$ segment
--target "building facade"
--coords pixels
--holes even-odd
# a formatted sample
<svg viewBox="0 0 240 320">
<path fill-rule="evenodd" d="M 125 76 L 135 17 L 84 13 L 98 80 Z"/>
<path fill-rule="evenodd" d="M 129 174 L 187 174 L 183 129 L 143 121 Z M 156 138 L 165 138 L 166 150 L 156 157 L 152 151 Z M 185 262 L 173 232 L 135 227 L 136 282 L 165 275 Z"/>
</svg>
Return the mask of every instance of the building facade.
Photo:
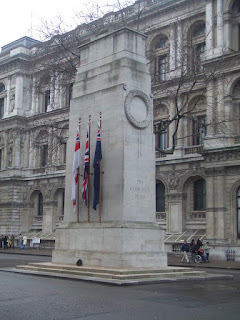
<svg viewBox="0 0 240 320">
<path fill-rule="evenodd" d="M 240 5 L 238 0 L 147 0 L 135 2 L 132 6 L 118 12 L 108 14 L 101 19 L 88 25 L 81 25 L 70 33 L 74 43 L 80 45 L 91 38 L 120 27 L 125 24 L 146 34 L 148 44 L 146 49 L 152 81 L 152 89 L 154 104 L 154 127 L 156 139 L 156 220 L 166 231 L 166 248 L 170 251 L 184 239 L 201 238 L 208 239 L 212 246 L 212 253 L 217 258 L 224 258 L 226 249 L 231 248 L 236 252 L 236 259 L 240 260 L 240 99 Z M 41 43 L 33 39 L 25 37 L 1 48 L 0 61 L 0 234 L 17 234 L 21 232 L 40 231 L 50 235 L 64 218 L 66 145 L 68 137 L 68 117 L 74 77 L 61 71 L 62 59 L 57 63 L 52 63 L 52 52 L 60 51 L 60 45 L 54 47 L 52 42 Z"/>
</svg>

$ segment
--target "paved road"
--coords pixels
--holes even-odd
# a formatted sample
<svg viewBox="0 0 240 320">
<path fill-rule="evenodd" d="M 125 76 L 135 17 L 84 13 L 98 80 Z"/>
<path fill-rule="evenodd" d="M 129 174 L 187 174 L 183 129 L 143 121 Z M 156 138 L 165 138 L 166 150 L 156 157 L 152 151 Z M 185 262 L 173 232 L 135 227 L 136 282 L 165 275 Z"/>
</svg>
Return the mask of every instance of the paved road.
<svg viewBox="0 0 240 320">
<path fill-rule="evenodd" d="M 1 294 L 0 299 L 0 320 L 6 319 L 17 320 L 60 320 L 64 319 L 74 320 L 78 319 L 95 320 L 147 320 L 154 319 L 171 320 L 175 319 L 180 320 L 197 319 L 240 320 L 240 271 L 223 271 L 234 275 L 234 280 L 225 280 L 177 283 L 164 283 L 153 285 L 144 285 L 128 287 L 121 287 L 85 282 L 81 282 L 11 273 L 0 271 Z M 5 255 L 0 255 L 0 267 L 12 266 L 14 262 L 21 263 L 30 261 L 47 261 L 48 257 Z"/>
</svg>

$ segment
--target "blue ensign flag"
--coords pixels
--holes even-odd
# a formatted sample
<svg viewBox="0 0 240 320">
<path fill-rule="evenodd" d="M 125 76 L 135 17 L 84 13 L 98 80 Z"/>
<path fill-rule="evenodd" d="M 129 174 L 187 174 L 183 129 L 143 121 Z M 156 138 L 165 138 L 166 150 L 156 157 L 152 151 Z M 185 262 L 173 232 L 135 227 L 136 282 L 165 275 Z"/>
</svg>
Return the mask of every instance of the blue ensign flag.
<svg viewBox="0 0 240 320">
<path fill-rule="evenodd" d="M 94 172 L 94 190 L 93 209 L 97 210 L 96 209 L 97 204 L 99 204 L 99 200 L 100 182 L 100 162 L 102 158 L 101 143 L 100 126 L 98 129 L 96 141 L 96 146 L 94 160 L 93 164 Z"/>
</svg>

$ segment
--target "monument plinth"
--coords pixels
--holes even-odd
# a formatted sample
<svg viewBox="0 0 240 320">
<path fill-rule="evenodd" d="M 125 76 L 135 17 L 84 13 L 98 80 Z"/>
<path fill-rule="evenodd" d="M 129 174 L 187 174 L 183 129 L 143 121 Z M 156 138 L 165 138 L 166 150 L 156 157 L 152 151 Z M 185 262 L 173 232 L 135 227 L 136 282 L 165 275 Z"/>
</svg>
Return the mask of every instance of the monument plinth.
<svg viewBox="0 0 240 320">
<path fill-rule="evenodd" d="M 155 147 L 153 131 L 152 116 L 153 111 L 151 93 L 151 82 L 145 55 L 145 45 L 146 37 L 142 34 L 126 28 L 111 33 L 94 39 L 80 48 L 81 52 L 81 62 L 73 89 L 73 97 L 70 108 L 69 139 L 67 151 L 65 214 L 64 221 L 56 232 L 56 238 L 55 249 L 53 253 L 53 262 L 75 264 L 78 259 L 82 259 L 83 265 L 90 266 L 125 268 L 131 268 L 151 267 L 162 268 L 167 267 L 167 259 L 164 250 L 164 232 L 156 222 L 155 197 Z M 82 203 L 80 210 L 80 223 L 76 223 L 76 217 L 73 211 L 71 202 L 72 174 L 72 162 L 76 131 L 79 116 L 81 119 L 81 134 L 82 156 L 84 156 L 84 147 L 89 115 L 91 115 L 91 159 L 94 159 L 95 139 L 100 111 L 102 115 L 102 172 L 102 222 L 98 224 L 98 212 L 91 209 L 90 216 L 91 222 L 87 223 L 87 209 Z M 89 182 L 92 191 L 92 176 Z M 89 200 L 92 208 L 92 195 Z"/>
</svg>

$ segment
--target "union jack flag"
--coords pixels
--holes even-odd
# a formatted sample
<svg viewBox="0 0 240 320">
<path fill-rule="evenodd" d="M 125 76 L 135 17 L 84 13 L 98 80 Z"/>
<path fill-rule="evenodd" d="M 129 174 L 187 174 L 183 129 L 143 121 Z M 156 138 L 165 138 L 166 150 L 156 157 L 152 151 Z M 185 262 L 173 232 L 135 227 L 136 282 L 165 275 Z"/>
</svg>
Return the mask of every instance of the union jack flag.
<svg viewBox="0 0 240 320">
<path fill-rule="evenodd" d="M 101 143 L 100 124 L 97 131 L 96 144 L 95 153 L 93 166 L 94 168 L 94 192 L 93 207 L 96 211 L 96 207 L 98 203 L 99 205 L 99 200 L 100 182 L 100 163 L 102 159 Z"/>
<path fill-rule="evenodd" d="M 88 127 L 87 129 L 87 133 L 85 149 L 84 166 L 84 172 L 82 188 L 82 199 L 86 206 L 88 206 L 88 184 L 89 166 L 89 140 Z"/>
<path fill-rule="evenodd" d="M 78 191 L 79 175 L 80 161 L 81 157 L 80 150 L 80 137 L 79 130 L 77 127 L 77 131 L 75 145 L 73 161 L 73 165 L 72 169 L 73 177 L 72 196 L 71 199 L 73 203 L 74 211 L 75 212 L 76 212 L 78 204 Z"/>
</svg>

